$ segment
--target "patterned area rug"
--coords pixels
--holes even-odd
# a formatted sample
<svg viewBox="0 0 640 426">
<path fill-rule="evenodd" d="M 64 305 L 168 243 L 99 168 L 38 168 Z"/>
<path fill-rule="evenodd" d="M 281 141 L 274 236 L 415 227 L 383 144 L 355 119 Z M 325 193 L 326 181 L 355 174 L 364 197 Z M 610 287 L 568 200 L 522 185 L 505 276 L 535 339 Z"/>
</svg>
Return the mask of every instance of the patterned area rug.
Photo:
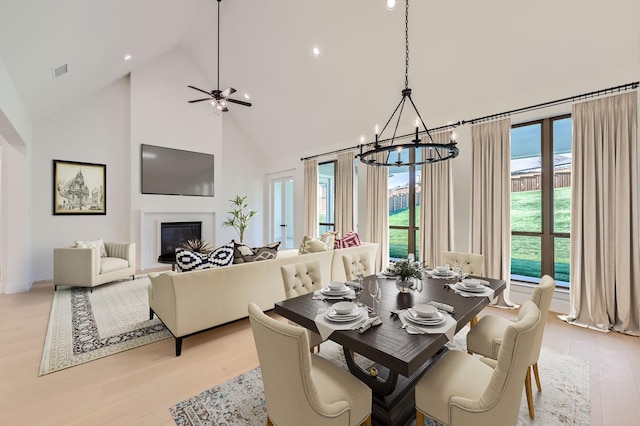
<svg viewBox="0 0 640 426">
<path fill-rule="evenodd" d="M 583 425 L 590 424 L 590 375 L 588 362 L 573 357 L 560 354 L 543 348 L 538 366 L 543 389 L 543 393 L 538 393 L 533 382 L 535 420 L 529 419 L 526 397 L 523 393 L 518 425 Z M 261 425 L 266 423 L 265 405 L 260 368 L 258 367 L 233 379 L 171 407 L 170 411 L 177 425 L 184 426 L 206 426 Z M 322 343 L 320 355 L 347 369 L 341 347 L 330 341 Z M 468 327 L 459 332 L 448 346 L 454 350 L 466 350 L 466 335 Z M 371 362 L 364 357 L 356 358 L 357 363 L 365 367 Z M 427 418 L 427 425 L 440 425 L 436 422 Z M 407 426 L 415 426 L 414 418 Z"/>
<path fill-rule="evenodd" d="M 92 292 L 87 288 L 60 287 L 54 294 L 49 322 L 39 374 L 40 376 L 170 337 L 170 333 L 157 317 L 149 321 L 148 289 L 149 279 L 145 276 L 134 279 L 115 282 L 96 287 Z"/>
</svg>

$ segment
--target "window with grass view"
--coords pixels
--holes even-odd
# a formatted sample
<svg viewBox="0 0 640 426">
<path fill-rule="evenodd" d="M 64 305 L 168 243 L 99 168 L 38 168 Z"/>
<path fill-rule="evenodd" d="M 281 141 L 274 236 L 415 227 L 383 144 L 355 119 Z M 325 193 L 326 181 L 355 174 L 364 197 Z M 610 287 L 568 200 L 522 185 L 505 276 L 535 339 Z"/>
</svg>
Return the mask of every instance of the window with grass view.
<svg viewBox="0 0 640 426">
<path fill-rule="evenodd" d="M 335 171 L 336 161 L 321 163 L 318 166 L 318 192 L 319 234 L 320 235 L 330 230 L 333 231 L 335 227 L 335 210 L 334 206 L 335 200 Z"/>
<path fill-rule="evenodd" d="M 511 132 L 511 278 L 520 281 L 538 283 L 544 274 L 554 277 L 558 286 L 568 287 L 570 276 L 570 222 L 572 143 L 572 126 L 571 117 L 567 115 L 514 125 Z"/>
<path fill-rule="evenodd" d="M 390 259 L 408 258 L 409 254 L 415 255 L 415 259 L 419 259 L 419 230 L 421 178 L 421 166 L 407 166 L 401 167 L 393 166 L 389 167 L 388 188 L 389 220 L 389 255 Z M 422 155 L 420 150 L 409 149 L 400 153 L 404 161 L 408 160 L 409 156 Z M 398 155 L 394 152 L 389 155 Z"/>
</svg>

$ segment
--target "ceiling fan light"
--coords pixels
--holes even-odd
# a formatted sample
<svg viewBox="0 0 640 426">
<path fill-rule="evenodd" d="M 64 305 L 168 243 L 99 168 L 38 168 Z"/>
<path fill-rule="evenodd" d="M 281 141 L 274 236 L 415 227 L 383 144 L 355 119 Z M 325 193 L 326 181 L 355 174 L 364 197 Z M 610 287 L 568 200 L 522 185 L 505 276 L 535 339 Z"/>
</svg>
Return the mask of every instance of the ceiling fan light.
<svg viewBox="0 0 640 426">
<path fill-rule="evenodd" d="M 219 99 L 219 105 L 222 107 L 226 107 L 227 105 L 227 101 L 225 99 L 221 99 L 220 101 Z"/>
</svg>

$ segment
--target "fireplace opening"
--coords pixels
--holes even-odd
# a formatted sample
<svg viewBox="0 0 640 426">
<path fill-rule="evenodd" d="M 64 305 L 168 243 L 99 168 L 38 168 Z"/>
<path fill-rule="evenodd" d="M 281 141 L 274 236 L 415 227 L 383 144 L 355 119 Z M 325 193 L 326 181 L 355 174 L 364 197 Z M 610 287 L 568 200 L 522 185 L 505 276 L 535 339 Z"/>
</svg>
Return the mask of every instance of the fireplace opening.
<svg viewBox="0 0 640 426">
<path fill-rule="evenodd" d="M 158 262 L 175 262 L 175 249 L 182 246 L 187 240 L 201 239 L 201 234 L 202 222 L 161 222 L 160 255 L 158 258 Z"/>
</svg>

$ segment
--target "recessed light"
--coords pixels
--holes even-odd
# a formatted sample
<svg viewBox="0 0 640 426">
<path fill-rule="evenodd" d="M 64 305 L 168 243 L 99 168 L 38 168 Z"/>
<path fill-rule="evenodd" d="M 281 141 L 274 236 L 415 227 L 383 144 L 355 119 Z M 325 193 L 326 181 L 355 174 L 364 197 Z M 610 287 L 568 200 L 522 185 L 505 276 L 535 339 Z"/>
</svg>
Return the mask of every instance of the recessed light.
<svg viewBox="0 0 640 426">
<path fill-rule="evenodd" d="M 130 54 L 125 54 L 123 59 L 125 60 L 123 61 L 128 61 L 132 59 L 132 55 Z"/>
<path fill-rule="evenodd" d="M 386 5 L 387 9 L 391 11 L 395 9 L 396 4 L 396 0 L 387 0 L 386 3 Z"/>
<path fill-rule="evenodd" d="M 250 98 L 250 97 L 249 93 L 245 93 L 244 96 L 245 99 L 249 100 Z"/>
<path fill-rule="evenodd" d="M 320 55 L 320 51 L 318 47 L 314 47 L 313 50 L 313 54 L 316 58 L 317 57 Z"/>
</svg>

